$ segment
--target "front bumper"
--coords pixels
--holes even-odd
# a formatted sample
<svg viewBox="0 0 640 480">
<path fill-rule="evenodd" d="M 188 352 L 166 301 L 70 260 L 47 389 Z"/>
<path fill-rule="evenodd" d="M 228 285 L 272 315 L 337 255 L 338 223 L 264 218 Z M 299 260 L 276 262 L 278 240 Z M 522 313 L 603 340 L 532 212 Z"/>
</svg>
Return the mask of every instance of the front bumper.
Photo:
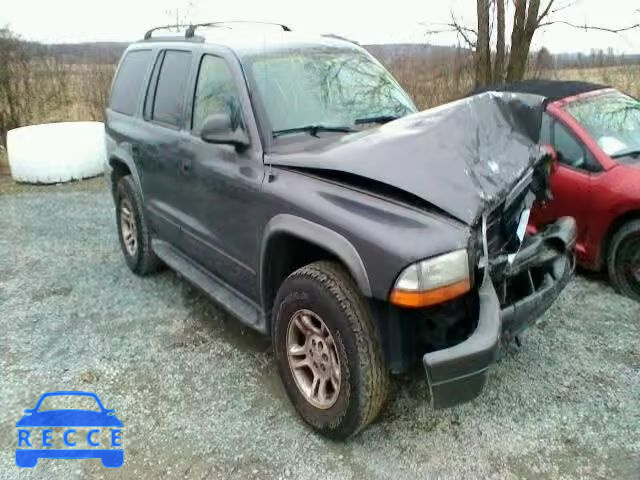
<svg viewBox="0 0 640 480">
<path fill-rule="evenodd" d="M 472 400 L 481 392 L 486 382 L 489 368 L 498 356 L 502 336 L 513 337 L 532 325 L 552 304 L 571 278 L 574 270 L 574 251 L 577 229 L 573 218 L 564 217 L 528 241 L 515 256 L 504 255 L 491 261 L 478 290 L 479 310 L 477 326 L 473 334 L 465 341 L 452 347 L 429 353 L 422 357 L 431 394 L 431 402 L 435 408 L 444 408 Z M 501 306 L 493 281 L 502 284 L 519 275 L 529 275 L 533 268 L 542 277 L 536 286 L 532 280 L 530 293 L 510 304 Z"/>
</svg>

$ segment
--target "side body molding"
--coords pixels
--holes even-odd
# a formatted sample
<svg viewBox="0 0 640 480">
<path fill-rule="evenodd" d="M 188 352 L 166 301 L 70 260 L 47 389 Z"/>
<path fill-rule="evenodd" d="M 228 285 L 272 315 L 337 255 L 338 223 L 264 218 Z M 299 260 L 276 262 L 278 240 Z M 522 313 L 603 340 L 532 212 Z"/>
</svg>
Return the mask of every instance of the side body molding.
<svg viewBox="0 0 640 480">
<path fill-rule="evenodd" d="M 367 273 L 361 258 L 354 246 L 342 235 L 326 227 L 297 216 L 289 214 L 279 214 L 272 218 L 266 226 L 262 240 L 260 262 L 260 279 L 262 298 L 264 305 L 264 276 L 266 271 L 265 267 L 267 260 L 266 255 L 267 247 L 273 236 L 282 233 L 289 234 L 319 246 L 328 250 L 338 257 L 347 267 L 363 294 L 368 297 L 372 296 L 371 289 Z"/>
</svg>

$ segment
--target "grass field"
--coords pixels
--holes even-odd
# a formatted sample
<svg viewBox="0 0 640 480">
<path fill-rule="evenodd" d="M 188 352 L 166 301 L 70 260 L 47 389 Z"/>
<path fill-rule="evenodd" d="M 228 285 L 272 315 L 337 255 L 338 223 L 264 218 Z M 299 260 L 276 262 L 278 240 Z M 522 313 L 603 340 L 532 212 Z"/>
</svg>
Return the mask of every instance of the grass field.
<svg viewBox="0 0 640 480">
<path fill-rule="evenodd" d="M 412 97 L 420 109 L 430 108 L 465 96 L 473 89 L 473 75 L 469 68 L 459 68 L 455 70 L 434 68 L 429 70 L 422 68 L 420 64 L 408 64 L 401 62 L 391 63 L 386 65 L 402 85 Z M 542 72 L 541 77 L 552 79 L 585 81 L 609 85 L 640 99 L 640 65 L 627 66 L 577 69 L 560 69 Z"/>
<path fill-rule="evenodd" d="M 0 175 L 4 175 L 9 173 L 9 169 L 8 160 L 6 153 L 6 152 L 1 146 L 0 149 Z"/>
<path fill-rule="evenodd" d="M 640 99 L 640 65 L 634 65 L 632 66 L 624 66 L 604 68 L 570 69 L 557 70 L 551 73 L 551 78 L 556 78 L 564 80 L 573 80 L 588 81 L 612 86 L 636 97 Z"/>
<path fill-rule="evenodd" d="M 0 145 L 7 131 L 20 126 L 53 122 L 87 120 L 102 120 L 104 107 L 115 68 L 113 64 L 92 64 L 86 65 L 68 64 L 52 60 L 50 61 L 33 61 L 15 64 L 0 70 L 0 76 L 4 76 L 0 86 Z"/>
<path fill-rule="evenodd" d="M 66 121 L 102 120 L 104 107 L 115 68 L 114 64 L 70 65 L 53 62 L 32 63 L 12 89 L 11 98 L 15 99 L 13 118 L 9 120 L 0 101 L 0 126 L 9 129 L 19 126 L 42 123 Z M 466 95 L 473 89 L 473 78 L 472 69 L 462 61 L 457 65 L 430 65 L 415 58 L 398 56 L 386 62 L 387 67 L 412 97 L 420 109 L 430 108 Z M 588 81 L 611 85 L 640 99 L 640 65 L 598 68 L 560 69 L 542 72 L 541 76 L 556 79 Z M 5 151 L 0 146 L 0 174 L 8 173 L 8 164 Z"/>
</svg>

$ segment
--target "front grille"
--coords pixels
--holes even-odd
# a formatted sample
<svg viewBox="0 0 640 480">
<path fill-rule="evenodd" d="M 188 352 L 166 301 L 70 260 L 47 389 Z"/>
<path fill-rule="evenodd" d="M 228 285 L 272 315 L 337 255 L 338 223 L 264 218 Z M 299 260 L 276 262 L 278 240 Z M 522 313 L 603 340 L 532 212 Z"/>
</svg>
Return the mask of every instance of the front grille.
<svg viewBox="0 0 640 480">
<path fill-rule="evenodd" d="M 487 218 L 487 242 L 488 252 L 491 257 L 499 254 L 506 243 L 504 237 L 501 224 L 502 220 L 502 206 L 498 206 Z"/>
<path fill-rule="evenodd" d="M 493 210 L 487 217 L 487 244 L 489 256 L 492 257 L 505 253 L 511 253 L 517 249 L 520 243 L 516 233 L 524 206 L 524 201 L 528 191 L 525 189 L 522 193 L 511 202 L 508 207 L 503 203 Z"/>
</svg>

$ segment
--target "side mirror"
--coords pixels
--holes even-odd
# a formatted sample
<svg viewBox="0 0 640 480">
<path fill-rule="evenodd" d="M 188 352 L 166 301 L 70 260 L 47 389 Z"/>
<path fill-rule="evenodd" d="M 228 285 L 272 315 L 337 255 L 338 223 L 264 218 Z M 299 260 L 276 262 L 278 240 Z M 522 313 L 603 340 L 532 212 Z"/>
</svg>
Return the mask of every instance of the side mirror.
<svg viewBox="0 0 640 480">
<path fill-rule="evenodd" d="M 29 414 L 30 414 L 34 413 L 34 409 L 26 409 L 25 408 L 24 413 Z"/>
<path fill-rule="evenodd" d="M 224 114 L 214 114 L 206 118 L 201 130 L 200 135 L 203 140 L 208 143 L 233 145 L 238 149 L 242 149 L 249 146 L 249 139 L 245 131 L 240 128 L 232 129 L 231 124 L 231 120 L 229 116 Z"/>
</svg>

